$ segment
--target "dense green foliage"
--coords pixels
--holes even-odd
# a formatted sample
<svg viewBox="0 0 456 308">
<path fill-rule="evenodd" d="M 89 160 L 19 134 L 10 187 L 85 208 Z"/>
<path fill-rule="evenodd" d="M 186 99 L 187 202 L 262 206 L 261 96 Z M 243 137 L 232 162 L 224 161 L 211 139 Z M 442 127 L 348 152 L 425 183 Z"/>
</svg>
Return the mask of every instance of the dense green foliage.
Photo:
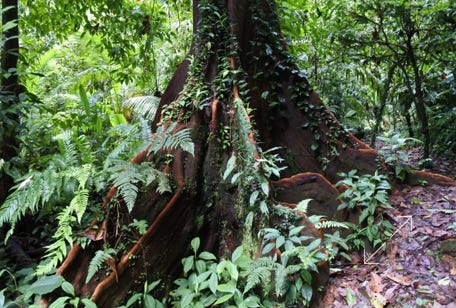
<svg viewBox="0 0 456 308">
<path fill-rule="evenodd" d="M 171 190 L 168 178 L 151 163 L 133 164 L 130 159 L 149 146 L 149 152 L 178 147 L 193 154 L 193 146 L 187 129 L 172 135 L 173 125 L 151 136 L 150 125 L 159 97 L 179 61 L 184 58 L 191 41 L 191 2 L 186 0 L 110 1 L 20 1 L 21 53 L 19 70 L 20 80 L 27 90 L 20 98 L 21 103 L 13 106 L 3 104 L 9 98 L 1 94 L 0 122 L 7 122 L 9 114 L 21 114 L 16 137 L 20 144 L 17 157 L 6 161 L 0 156 L 0 169 L 14 178 L 16 184 L 0 208 L 0 222 L 7 240 L 15 237 L 14 229 L 26 230 L 26 236 L 45 242 L 46 251 L 39 264 L 29 263 L 24 270 L 13 263 L 7 255 L 5 242 L 0 243 L 0 307 L 7 297 L 25 306 L 37 301 L 39 295 L 60 289 L 62 295 L 54 305 L 92 305 L 89 300 L 75 297 L 71 284 L 51 275 L 38 278 L 34 275 L 52 273 L 76 240 L 84 244 L 83 229 L 99 212 L 99 207 L 111 184 L 117 187 L 117 193 L 131 210 L 139 190 L 151 184 L 160 192 Z M 406 160 L 398 150 L 413 135 L 429 144 L 436 153 L 456 154 L 456 134 L 453 127 L 456 120 L 456 36 L 456 4 L 451 1 L 303 1 L 279 0 L 283 31 L 292 52 L 327 105 L 350 130 L 375 137 L 385 131 L 393 130 L 409 137 L 392 134 L 395 142 L 385 154 L 386 160 L 394 166 L 396 178 L 403 179 L 407 171 Z M 310 276 L 315 273 L 317 262 L 324 260 L 336 260 L 341 251 L 364 246 L 366 237 L 374 246 L 381 244 L 381 231 L 392 231 L 377 210 L 386 205 L 389 186 L 384 177 L 377 174 L 362 176 L 351 171 L 341 183 L 350 186 L 341 197 L 344 201 L 341 208 L 361 207 L 360 225 L 350 226 L 356 231 L 348 243 L 338 231 L 325 235 L 323 240 L 312 240 L 299 234 L 300 228 L 293 225 L 262 230 L 260 241 L 262 245 L 261 257 L 255 259 L 239 247 L 228 260 L 217 260 L 210 252 L 200 252 L 197 239 L 192 242 L 193 255 L 183 259 L 184 276 L 178 280 L 169 300 L 176 306 L 184 307 L 191 302 L 202 307 L 215 304 L 251 307 L 308 303 L 311 297 Z M 269 211 L 265 199 L 270 194 L 267 178 L 280 175 L 279 158 L 272 150 L 260 152 L 261 160 L 241 168 L 233 155 L 222 178 L 233 183 L 237 181 L 256 182 L 257 188 L 250 196 L 250 206 L 258 203 L 262 212 Z M 91 263 L 87 280 L 118 252 L 119 247 L 107 247 L 98 251 Z M 151 294 L 159 282 L 146 283 L 143 294 L 134 294 L 126 304 L 161 305 Z M 225 129 L 225 134 L 243 134 L 252 129 L 245 120 L 246 111 L 239 108 L 235 117 L 240 131 Z M 142 221 L 121 230 L 127 234 L 142 234 L 147 227 Z M 313 220 L 317 227 L 341 228 L 346 226 L 331 222 L 321 223 L 320 217 Z M 424 119 L 419 106 L 422 101 L 430 131 L 423 130 Z M 250 144 L 245 144 L 245 156 L 253 156 Z M 190 88 L 187 103 L 198 97 Z M 319 246 L 325 246 L 328 254 L 321 254 Z M 250 172 L 260 168 L 264 171 L 261 175 Z M 230 74 L 229 64 L 225 63 L 226 75 Z M 2 33 L 11 25 L 3 24 Z"/>
<path fill-rule="evenodd" d="M 382 1 L 378 0 L 360 1 L 289 1 L 283 0 L 279 2 L 282 8 L 284 33 L 289 39 L 292 51 L 300 62 L 302 67 L 307 69 L 307 75 L 329 107 L 348 128 L 360 134 L 369 133 L 375 135 L 385 131 L 393 130 L 427 141 L 423 128 L 423 117 L 420 113 L 418 100 L 422 100 L 429 125 L 430 143 L 433 151 L 455 154 L 456 139 L 450 123 L 454 123 L 456 95 L 454 81 L 456 49 L 456 10 L 454 1 L 423 0 L 419 1 Z"/>
</svg>

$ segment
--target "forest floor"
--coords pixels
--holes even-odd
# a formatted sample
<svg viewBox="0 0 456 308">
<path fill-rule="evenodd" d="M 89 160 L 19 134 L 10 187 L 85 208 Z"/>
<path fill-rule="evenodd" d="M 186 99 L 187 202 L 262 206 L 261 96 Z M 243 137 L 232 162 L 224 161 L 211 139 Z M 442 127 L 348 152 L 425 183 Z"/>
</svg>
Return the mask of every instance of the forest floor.
<svg viewBox="0 0 456 308">
<path fill-rule="evenodd" d="M 390 196 L 391 209 L 385 210 L 386 216 L 395 227 L 394 235 L 385 240 L 385 248 L 367 253 L 363 252 L 351 254 L 351 261 L 332 270 L 329 282 L 322 302 L 321 307 L 413 307 L 456 308 L 456 187 L 433 186 L 405 186 L 394 189 Z M 456 161 L 442 157 L 432 159 L 433 167 L 430 171 L 456 179 Z M 421 154 L 419 149 L 411 149 L 409 152 L 410 162 L 416 161 Z"/>
</svg>

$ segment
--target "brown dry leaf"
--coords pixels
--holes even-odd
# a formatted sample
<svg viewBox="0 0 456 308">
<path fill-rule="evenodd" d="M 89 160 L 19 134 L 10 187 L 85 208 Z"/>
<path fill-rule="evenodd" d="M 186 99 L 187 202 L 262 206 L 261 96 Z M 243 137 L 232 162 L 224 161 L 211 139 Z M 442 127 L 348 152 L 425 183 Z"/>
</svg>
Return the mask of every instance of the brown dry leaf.
<svg viewBox="0 0 456 308">
<path fill-rule="evenodd" d="M 84 236 L 92 240 L 93 241 L 98 241 L 104 239 L 105 239 L 107 227 L 107 219 L 105 219 L 101 225 L 101 226 L 98 227 L 98 229 L 91 229 L 90 227 L 84 230 Z"/>
<path fill-rule="evenodd" d="M 388 290 L 387 289 L 385 293 L 385 297 L 389 302 L 393 298 L 396 293 L 396 289 L 398 288 L 398 285 L 394 285 L 394 286 L 390 288 Z"/>
<path fill-rule="evenodd" d="M 375 293 L 382 293 L 384 288 L 384 286 L 382 282 L 382 278 L 378 275 L 376 273 L 372 272 L 371 275 L 371 277 L 369 285 L 371 290 Z"/>
<path fill-rule="evenodd" d="M 84 236 L 88 238 L 93 241 L 98 241 L 103 239 L 104 237 L 104 230 L 102 229 L 86 229 L 84 232 Z"/>
<path fill-rule="evenodd" d="M 452 276 L 456 276 L 456 268 L 452 267 L 454 268 L 451 268 L 450 273 Z"/>
<path fill-rule="evenodd" d="M 374 308 L 384 308 L 387 303 L 387 301 L 385 297 L 379 293 L 373 292 L 370 299 L 371 303 Z"/>
<path fill-rule="evenodd" d="M 386 276 L 393 281 L 399 284 L 406 286 L 410 286 L 412 282 L 411 281 L 410 277 L 405 276 L 400 274 L 394 275 L 391 273 L 387 273 Z"/>
</svg>

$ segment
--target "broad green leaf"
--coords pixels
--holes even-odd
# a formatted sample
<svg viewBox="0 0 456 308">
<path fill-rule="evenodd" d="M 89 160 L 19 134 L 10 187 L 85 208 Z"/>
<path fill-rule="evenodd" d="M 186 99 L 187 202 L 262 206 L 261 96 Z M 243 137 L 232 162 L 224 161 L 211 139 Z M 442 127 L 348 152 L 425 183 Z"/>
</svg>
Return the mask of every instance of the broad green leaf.
<svg viewBox="0 0 456 308">
<path fill-rule="evenodd" d="M 147 294 L 144 297 L 144 307 L 147 308 L 155 308 L 156 304 L 155 306 L 155 301 L 154 299 L 151 295 Z"/>
<path fill-rule="evenodd" d="M 200 239 L 198 238 L 194 238 L 191 242 L 191 246 L 192 248 L 195 253 L 197 252 L 200 246 Z"/>
<path fill-rule="evenodd" d="M 252 206 L 254 205 L 258 197 L 259 193 L 259 192 L 260 191 L 256 190 L 251 194 L 249 201 L 249 205 Z"/>
<path fill-rule="evenodd" d="M 31 285 L 28 291 L 34 294 L 38 294 L 41 295 L 49 293 L 61 286 L 64 281 L 63 277 L 58 275 L 55 275 L 51 276 L 44 276 L 40 278 L 35 282 Z"/>
<path fill-rule="evenodd" d="M 194 264 L 194 256 L 189 256 L 183 260 L 183 270 L 185 274 L 187 273 L 193 268 Z"/>
<path fill-rule="evenodd" d="M 267 180 L 268 179 L 264 179 L 265 180 L 261 183 L 261 187 L 263 192 L 267 197 L 269 194 L 269 184 Z"/>
<path fill-rule="evenodd" d="M 226 180 L 231 173 L 234 169 L 236 165 L 236 156 L 234 155 L 232 155 L 228 161 L 226 167 L 226 168 L 223 175 L 223 180 Z"/>
<path fill-rule="evenodd" d="M 214 304 L 215 305 L 221 304 L 231 299 L 234 295 L 235 294 L 228 294 L 226 295 L 225 295 L 219 298 Z"/>
<path fill-rule="evenodd" d="M 86 117 L 90 117 L 91 114 L 90 109 L 89 98 L 88 100 L 87 94 L 82 84 L 80 84 L 79 87 L 79 92 L 81 103 L 86 113 Z"/>
<path fill-rule="evenodd" d="M 49 305 L 49 308 L 58 308 L 65 307 L 65 303 L 71 298 L 67 296 L 63 296 L 65 297 L 60 297 L 58 298 L 53 302 Z"/>
<path fill-rule="evenodd" d="M 272 250 L 275 246 L 275 243 L 269 243 L 265 245 L 262 250 L 262 255 L 264 255 L 272 251 Z"/>
<path fill-rule="evenodd" d="M 213 254 L 209 252 L 205 251 L 204 251 L 199 254 L 199 258 L 207 261 L 210 260 L 216 260 L 216 256 Z"/>
<path fill-rule="evenodd" d="M 299 227 L 295 227 L 289 231 L 289 237 L 291 237 L 296 235 L 301 232 L 301 230 L 305 227 L 303 226 L 297 226 Z"/>
<path fill-rule="evenodd" d="M 283 236 L 279 236 L 276 240 L 275 246 L 277 247 L 275 248 L 280 248 L 285 242 L 285 237 Z"/>
<path fill-rule="evenodd" d="M 316 239 L 306 246 L 306 250 L 310 252 L 317 248 L 320 244 L 321 243 L 321 239 Z"/>
<path fill-rule="evenodd" d="M 227 283 L 225 284 L 221 284 L 217 285 L 216 289 L 221 292 L 234 294 L 236 290 L 236 287 L 232 284 Z"/>
<path fill-rule="evenodd" d="M 84 305 L 85 308 L 97 308 L 97 306 L 94 302 L 87 298 L 83 298 L 82 300 L 81 298 L 81 301 Z"/>
<path fill-rule="evenodd" d="M 216 273 L 212 273 L 210 278 L 209 281 L 209 288 L 214 295 L 215 295 L 217 291 L 218 281 L 218 277 Z"/>
<path fill-rule="evenodd" d="M 66 281 L 64 281 L 61 286 L 64 292 L 68 294 L 73 296 L 74 298 L 75 294 L 74 288 L 72 284 Z"/>
<path fill-rule="evenodd" d="M 137 293 L 133 295 L 132 295 L 127 302 L 126 306 L 129 307 L 133 305 L 134 304 L 139 301 L 139 300 L 142 296 L 142 294 Z"/>
<path fill-rule="evenodd" d="M 237 261 L 242 254 L 243 252 L 243 250 L 242 246 L 237 247 L 235 250 L 234 250 L 232 254 L 231 261 L 236 264 L 236 259 Z"/>
</svg>

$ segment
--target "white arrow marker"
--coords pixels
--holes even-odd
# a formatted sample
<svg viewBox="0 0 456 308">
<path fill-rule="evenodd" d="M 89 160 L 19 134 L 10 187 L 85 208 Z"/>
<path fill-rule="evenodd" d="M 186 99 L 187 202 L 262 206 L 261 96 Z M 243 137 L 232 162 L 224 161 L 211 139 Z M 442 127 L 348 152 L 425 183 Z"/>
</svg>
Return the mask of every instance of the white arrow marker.
<svg viewBox="0 0 456 308">
<path fill-rule="evenodd" d="M 380 251 L 384 249 L 386 246 L 386 242 L 393 238 L 406 224 L 410 222 L 410 231 L 414 230 L 413 229 L 413 219 L 412 215 L 407 215 L 409 216 L 399 216 L 397 217 L 403 218 L 407 218 L 405 222 L 401 224 L 391 236 L 375 251 L 369 256 L 368 257 L 364 248 L 364 264 L 380 264 L 378 263 L 370 262 L 373 257 Z"/>
</svg>

